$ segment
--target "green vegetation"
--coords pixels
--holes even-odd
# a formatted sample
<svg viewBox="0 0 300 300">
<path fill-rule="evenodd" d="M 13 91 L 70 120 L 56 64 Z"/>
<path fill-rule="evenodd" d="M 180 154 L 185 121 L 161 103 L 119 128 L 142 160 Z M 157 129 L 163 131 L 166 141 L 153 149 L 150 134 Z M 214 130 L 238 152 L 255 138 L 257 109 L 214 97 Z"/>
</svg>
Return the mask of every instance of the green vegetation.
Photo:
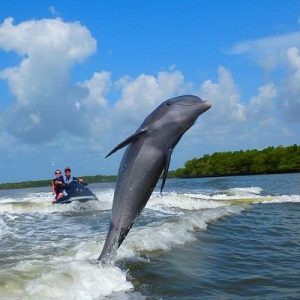
<svg viewBox="0 0 300 300">
<path fill-rule="evenodd" d="M 300 146 L 294 145 L 286 147 L 269 147 L 260 151 L 258 150 L 252 150 L 229 152 L 217 152 L 211 155 L 207 154 L 200 158 L 195 158 L 186 162 L 183 168 L 175 170 L 173 175 L 176 177 L 197 177 L 218 176 L 241 175 L 264 174 L 300 172 Z"/>
<path fill-rule="evenodd" d="M 32 181 L 28 181 L 13 183 L 4 183 L 0 184 L 0 189 L 16 189 L 20 188 L 39 187 L 50 186 L 51 184 L 51 180 L 46 180 Z M 84 181 L 88 183 L 112 182 L 116 181 L 116 176 L 110 175 L 97 175 L 93 176 L 84 176 Z"/>
<path fill-rule="evenodd" d="M 300 172 L 300 146 L 295 145 L 285 147 L 269 147 L 260 151 L 258 150 L 252 150 L 229 152 L 217 152 L 210 155 L 207 154 L 200 158 L 195 158 L 186 162 L 184 167 L 168 173 L 168 178 L 182 177 L 180 178 L 198 177 L 221 176 L 265 174 L 281 173 Z M 27 181 L 15 183 L 4 183 L 0 184 L 0 189 L 12 189 L 34 187 L 42 187 L 51 185 L 51 180 L 40 180 L 38 181 Z M 84 178 L 85 182 L 90 183 L 113 182 L 116 180 L 116 176 L 112 175 L 96 175 L 94 176 L 85 176 Z"/>
<path fill-rule="evenodd" d="M 51 184 L 50 180 L 40 180 L 38 181 L 28 181 L 12 183 L 1 183 L 0 185 L 0 189 L 13 189 L 22 188 L 37 187 L 41 187 L 51 185 Z"/>
</svg>

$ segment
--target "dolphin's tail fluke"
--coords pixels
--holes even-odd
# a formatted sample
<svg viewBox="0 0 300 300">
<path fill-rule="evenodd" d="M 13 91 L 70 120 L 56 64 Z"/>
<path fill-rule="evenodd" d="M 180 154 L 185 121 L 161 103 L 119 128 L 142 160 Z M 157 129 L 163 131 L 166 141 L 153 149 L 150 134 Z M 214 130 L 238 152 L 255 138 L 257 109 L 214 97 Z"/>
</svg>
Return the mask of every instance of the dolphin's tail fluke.
<svg viewBox="0 0 300 300">
<path fill-rule="evenodd" d="M 113 223 L 111 223 L 110 226 L 106 239 L 104 246 L 100 255 L 97 260 L 104 264 L 108 264 L 112 262 L 117 254 L 117 250 L 120 246 L 124 240 L 132 226 L 132 225 L 128 228 L 119 228 L 115 227 Z"/>
<path fill-rule="evenodd" d="M 101 262 L 101 264 L 105 265 L 109 264 L 113 264 L 115 258 L 117 253 L 117 243 L 114 243 L 114 244 L 108 247 L 104 247 L 100 255 L 97 260 L 97 261 Z"/>
<path fill-rule="evenodd" d="M 116 256 L 116 252 L 118 247 L 118 243 L 119 231 L 114 225 L 113 223 L 110 223 L 110 225 L 104 245 L 100 255 L 97 260 L 101 262 L 106 264 L 112 261 L 115 256 Z"/>
</svg>

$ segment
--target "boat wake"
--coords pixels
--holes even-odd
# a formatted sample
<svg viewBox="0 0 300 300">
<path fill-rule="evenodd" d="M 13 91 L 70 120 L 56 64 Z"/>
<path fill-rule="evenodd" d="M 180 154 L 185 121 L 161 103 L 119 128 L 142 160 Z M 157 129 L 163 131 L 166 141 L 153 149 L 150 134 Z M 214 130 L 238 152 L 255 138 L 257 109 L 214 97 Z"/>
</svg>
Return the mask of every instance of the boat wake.
<svg viewBox="0 0 300 300">
<path fill-rule="evenodd" d="M 127 270 L 120 267 L 118 263 L 105 266 L 99 265 L 96 260 L 104 243 L 108 226 L 113 196 L 113 188 L 93 190 L 99 200 L 82 203 L 76 202 L 65 205 L 51 205 L 52 195 L 47 192 L 32 192 L 22 197 L 4 196 L 0 197 L 0 261 L 1 265 L 0 276 L 0 282 L 6 282 L 0 286 L 0 293 L 3 298 L 48 299 L 101 299 L 107 297 L 119 299 L 139 299 L 144 297 L 135 291 Z M 216 191 L 207 190 L 186 192 L 172 191 L 160 195 L 157 191 L 152 195 L 146 207 L 120 248 L 116 258 L 116 262 L 121 260 L 150 262 L 153 256 L 157 256 L 176 247 L 184 245 L 197 239 L 197 231 L 206 229 L 211 222 L 234 214 L 239 214 L 253 204 L 258 203 L 262 205 L 270 203 L 300 202 L 300 195 L 267 195 L 261 187 L 238 187 Z"/>
</svg>

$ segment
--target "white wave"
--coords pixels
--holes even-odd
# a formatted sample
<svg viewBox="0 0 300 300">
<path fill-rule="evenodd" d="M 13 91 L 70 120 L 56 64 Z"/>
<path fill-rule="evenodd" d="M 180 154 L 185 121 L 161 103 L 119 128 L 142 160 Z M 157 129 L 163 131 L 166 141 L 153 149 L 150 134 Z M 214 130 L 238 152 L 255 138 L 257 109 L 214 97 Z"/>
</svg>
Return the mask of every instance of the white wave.
<svg viewBox="0 0 300 300">
<path fill-rule="evenodd" d="M 133 288 L 132 284 L 126 280 L 126 273 L 122 272 L 119 268 L 112 266 L 101 267 L 99 264 L 92 264 L 87 261 L 73 261 L 62 264 L 51 266 L 50 272 L 44 272 L 37 278 L 27 283 L 26 290 L 29 296 L 34 296 L 37 298 L 44 299 L 50 298 L 51 299 L 93 299 L 109 295 L 113 292 L 124 291 L 129 290 Z"/>
<path fill-rule="evenodd" d="M 27 201 L 24 199 L 11 198 L 9 197 L 10 198 L 5 197 L 1 197 L 3 198 L 0 198 L 0 204 L 2 204 L 16 202 Z"/>
<path fill-rule="evenodd" d="M 242 188 L 238 187 L 237 188 L 233 188 L 221 191 L 218 192 L 213 194 L 193 193 L 187 193 L 183 194 L 189 197 L 204 200 L 219 201 L 223 200 L 225 201 L 236 200 L 246 198 L 253 198 L 253 199 L 261 197 L 261 192 L 264 190 L 260 187 L 246 187 Z"/>
<path fill-rule="evenodd" d="M 106 232 L 99 232 L 99 236 L 92 233 L 80 223 L 76 243 L 67 237 L 59 240 L 45 240 L 42 251 L 33 250 L 31 255 L 26 256 L 26 260 L 23 260 L 13 267 L 0 268 L 0 282 L 5 282 L 0 288 L 1 297 L 9 299 L 101 299 L 106 297 L 118 299 L 134 294 L 132 283 L 127 278 L 127 272 L 114 265 L 104 267 L 95 263 L 104 243 Z M 300 195 L 267 196 L 261 197 L 262 188 L 258 187 L 252 187 L 238 188 L 222 191 L 218 194 L 192 193 L 181 194 L 176 192 L 166 193 L 161 197 L 157 192 L 152 195 L 146 207 L 157 213 L 166 212 L 171 215 L 143 227 L 134 226 L 118 251 L 117 258 L 143 259 L 145 252 L 148 257 L 194 240 L 197 238 L 195 232 L 199 230 L 205 230 L 211 221 L 221 218 L 227 215 L 240 212 L 243 208 L 239 203 L 249 199 L 253 202 L 300 202 Z M 18 213 L 31 212 L 52 213 L 51 224 L 59 224 L 61 216 L 58 212 L 85 210 L 89 211 L 111 209 L 114 189 L 102 189 L 94 191 L 100 201 L 91 201 L 84 203 L 75 202 L 67 205 L 51 205 L 52 193 L 32 193 L 21 199 L 1 199 L 0 204 L 0 230 L 6 232 L 11 228 L 4 222 L 18 218 Z M 36 217 L 36 214 L 27 214 L 21 217 Z M 58 235 L 58 233 L 49 231 L 49 235 Z M 49 248 L 56 251 L 45 251 Z"/>
<path fill-rule="evenodd" d="M 127 273 L 115 265 L 101 266 L 95 262 L 104 243 L 105 235 L 103 234 L 100 241 L 90 236 L 71 247 L 65 246 L 66 250 L 63 255 L 54 254 L 44 256 L 33 256 L 20 262 L 14 267 L 0 268 L 0 280 L 5 280 L 5 285 L 0 285 L 0 295 L 9 299 L 17 298 L 28 299 L 101 299 L 105 297 L 120 299 L 124 298 L 131 299 L 125 295 L 134 295 L 133 286 L 131 282 L 127 280 Z M 205 230 L 210 221 L 241 210 L 236 207 L 221 207 L 219 208 L 197 211 L 188 211 L 182 216 L 175 216 L 167 221 L 156 222 L 146 227 L 136 227 L 131 230 L 123 245 L 119 249 L 117 258 L 132 257 L 136 259 L 141 259 L 141 254 L 146 251 L 168 250 L 177 245 L 182 245 L 196 238 L 194 234 L 195 230 L 200 229 Z M 61 246 L 69 240 L 63 240 Z"/>
<path fill-rule="evenodd" d="M 42 256 L 35 255 L 20 262 L 14 267 L 1 268 L 0 273 L 0 281 L 5 280 L 5 285 L 0 285 L 0 296 L 5 298 L 12 299 L 98 299 L 102 299 L 107 296 L 118 295 L 116 299 L 129 299 L 125 293 L 132 292 L 133 286 L 131 282 L 127 280 L 127 272 L 114 265 L 103 266 L 95 262 L 102 246 L 99 240 L 92 240 L 92 237 L 87 237 L 87 239 L 83 240 L 70 248 L 66 239 L 59 242 L 66 250 L 62 256 L 55 253 Z"/>
<path fill-rule="evenodd" d="M 113 200 L 114 189 L 101 189 L 103 190 L 98 190 L 94 191 L 94 192 L 98 199 L 102 202 L 106 202 L 110 204 L 110 206 Z"/>
<path fill-rule="evenodd" d="M 0 213 L 8 212 L 13 213 L 48 213 L 70 211 L 87 210 L 106 210 L 111 208 L 113 195 L 113 189 L 106 190 L 96 191 L 96 195 L 100 201 L 90 201 L 85 203 L 75 202 L 65 205 L 52 205 L 53 196 L 52 193 L 46 192 L 32 193 L 23 198 L 3 198 L 0 202 Z"/>
<path fill-rule="evenodd" d="M 4 220 L 1 218 L 0 219 L 0 236 L 3 236 L 10 233 L 10 229 L 9 228 L 6 224 Z"/>
<path fill-rule="evenodd" d="M 290 202 L 295 203 L 299 203 L 300 201 L 300 195 L 283 195 L 279 196 L 270 196 L 263 200 L 262 203 L 286 203 Z"/>
<path fill-rule="evenodd" d="M 232 188 L 227 190 L 227 192 L 232 193 L 234 195 L 243 196 L 260 195 L 263 190 L 261 187 L 248 187 L 240 188 L 242 187 L 238 187 L 236 188 Z"/>
<path fill-rule="evenodd" d="M 179 194 L 175 192 L 165 194 L 162 196 L 158 194 L 154 194 L 150 199 L 146 206 L 148 208 L 156 210 L 160 210 L 164 212 L 172 213 L 174 208 L 178 209 L 187 210 L 199 210 L 203 209 L 214 208 L 226 205 L 226 203 L 217 202 L 212 200 L 209 196 L 204 198 L 201 194 L 196 195 L 197 197 L 193 194 Z"/>
<path fill-rule="evenodd" d="M 67 205 L 52 205 L 53 195 L 49 192 L 33 192 L 27 195 L 23 198 L 2 198 L 0 202 L 0 212 L 23 213 L 47 213 L 82 210 L 104 210 L 111 209 L 113 197 L 114 189 L 111 188 L 107 189 L 94 190 L 94 192 L 100 201 L 92 201 L 85 203 L 80 203 L 74 202 Z M 192 194 L 192 193 L 179 194 L 175 192 L 167 193 L 162 196 L 157 193 L 153 193 L 147 205 L 148 208 L 158 210 L 169 213 L 173 213 L 173 209 L 194 210 L 219 207 L 225 205 L 218 200 L 233 200 L 245 197 L 259 197 L 262 190 L 260 187 L 254 187 L 240 188 L 236 187 L 217 194 L 209 195 L 201 193 Z"/>
<path fill-rule="evenodd" d="M 173 193 L 165 194 L 162 196 L 158 194 L 154 194 L 150 199 L 146 207 L 168 213 L 177 213 L 178 209 L 183 210 L 195 210 L 210 209 L 220 207 L 233 205 L 237 205 L 239 202 L 244 203 L 246 199 L 249 203 L 257 201 L 262 200 L 262 196 L 253 194 L 249 196 L 248 192 L 242 195 L 238 194 L 234 195 L 233 194 L 219 193 L 210 195 L 199 193 L 197 194 L 193 193 L 189 193 L 179 194 L 172 192 Z M 263 197 L 264 200 L 267 197 Z"/>
<path fill-rule="evenodd" d="M 4 275 L 6 279 L 6 284 L 0 286 L 0 291 L 1 297 L 12 299 L 101 299 L 113 293 L 129 291 L 133 289 L 133 284 L 126 279 L 126 273 L 117 267 L 111 265 L 103 267 L 95 262 L 88 261 L 68 260 L 64 262 L 62 258 L 59 264 L 54 261 L 43 262 L 41 261 L 27 261 L 19 263 L 17 266 L 10 270 L 2 269 L 0 272 L 0 278 Z"/>
<path fill-rule="evenodd" d="M 185 195 L 190 197 L 203 200 L 220 201 L 227 201 L 243 199 L 247 199 L 251 198 L 255 199 L 257 198 L 261 198 L 262 196 L 261 197 L 262 188 L 258 187 L 248 187 L 244 188 L 235 188 L 229 189 L 212 194 L 208 195 L 199 193 L 200 194 L 192 194 L 190 193 Z"/>
<path fill-rule="evenodd" d="M 239 213 L 242 209 L 241 207 L 233 206 L 229 206 L 197 211 L 192 211 L 178 217 L 171 218 L 171 220 L 153 223 L 143 228 L 133 228 L 118 251 L 118 258 L 130 257 L 135 256 L 140 252 L 147 251 L 163 250 L 166 251 L 177 245 L 182 245 L 189 241 L 192 241 L 196 239 L 194 234 L 195 230 L 205 230 L 209 222 L 220 218 L 226 215 L 234 213 Z"/>
</svg>

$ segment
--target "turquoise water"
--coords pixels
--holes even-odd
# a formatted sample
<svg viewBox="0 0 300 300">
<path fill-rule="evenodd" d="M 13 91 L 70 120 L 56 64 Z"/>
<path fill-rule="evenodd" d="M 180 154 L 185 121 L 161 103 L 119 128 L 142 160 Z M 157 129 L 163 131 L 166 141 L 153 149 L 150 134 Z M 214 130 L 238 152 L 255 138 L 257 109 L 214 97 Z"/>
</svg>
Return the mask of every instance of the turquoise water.
<svg viewBox="0 0 300 300">
<path fill-rule="evenodd" d="M 114 184 L 99 184 L 89 186 L 101 201 L 83 204 L 75 203 L 68 205 L 51 205 L 52 196 L 48 189 L 35 189 L 0 191 L 0 299 L 227 299 L 300 299 L 300 174 L 292 174 L 194 179 L 182 180 L 168 180 L 163 196 L 155 192 L 118 252 L 117 261 L 109 267 L 99 266 L 96 261 L 104 242 L 108 226 L 114 188 Z"/>
</svg>

